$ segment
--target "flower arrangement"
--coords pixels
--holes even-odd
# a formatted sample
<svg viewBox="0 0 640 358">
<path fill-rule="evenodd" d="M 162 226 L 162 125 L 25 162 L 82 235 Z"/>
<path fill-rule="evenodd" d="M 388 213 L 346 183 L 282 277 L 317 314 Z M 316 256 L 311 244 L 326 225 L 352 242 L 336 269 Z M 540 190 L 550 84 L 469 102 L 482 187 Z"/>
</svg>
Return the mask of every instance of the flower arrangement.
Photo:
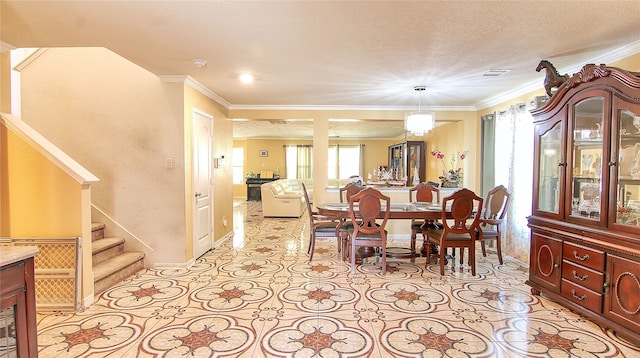
<svg viewBox="0 0 640 358">
<path fill-rule="evenodd" d="M 442 183 L 442 187 L 458 187 L 462 179 L 462 172 L 461 161 L 465 159 L 468 154 L 468 151 L 457 152 L 451 155 L 450 167 L 448 169 L 445 160 L 445 154 L 436 148 L 435 150 L 431 151 L 431 155 L 436 158 L 441 160 L 443 164 L 444 168 L 443 173 L 439 178 Z"/>
</svg>

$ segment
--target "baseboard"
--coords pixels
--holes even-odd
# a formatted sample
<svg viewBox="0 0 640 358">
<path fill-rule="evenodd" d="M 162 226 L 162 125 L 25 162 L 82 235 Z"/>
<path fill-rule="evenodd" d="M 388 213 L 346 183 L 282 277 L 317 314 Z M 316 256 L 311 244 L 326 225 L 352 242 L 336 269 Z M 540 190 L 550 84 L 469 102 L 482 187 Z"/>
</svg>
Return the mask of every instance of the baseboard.
<svg viewBox="0 0 640 358">
<path fill-rule="evenodd" d="M 222 244 L 228 240 L 233 238 L 235 234 L 235 233 L 232 229 L 232 231 L 228 233 L 220 239 L 214 242 L 213 246 L 213 250 L 214 249 L 221 246 Z"/>
<path fill-rule="evenodd" d="M 187 269 L 194 265 L 195 261 L 195 258 L 193 258 L 188 261 L 183 263 L 157 263 L 153 265 L 153 269 L 159 269 L 163 270 L 168 269 Z"/>
<path fill-rule="evenodd" d="M 187 269 L 194 265 L 196 260 L 197 259 L 193 258 L 188 261 L 184 263 L 157 263 L 153 265 L 153 269 Z M 222 245 L 226 241 L 233 238 L 235 232 L 231 231 L 224 236 L 220 239 L 214 242 L 212 249 L 214 249 Z"/>
<path fill-rule="evenodd" d="M 83 303 L 83 307 L 78 308 L 78 310 L 82 310 L 91 306 L 95 301 L 95 297 L 93 293 L 88 296 L 84 297 L 82 301 Z"/>
</svg>

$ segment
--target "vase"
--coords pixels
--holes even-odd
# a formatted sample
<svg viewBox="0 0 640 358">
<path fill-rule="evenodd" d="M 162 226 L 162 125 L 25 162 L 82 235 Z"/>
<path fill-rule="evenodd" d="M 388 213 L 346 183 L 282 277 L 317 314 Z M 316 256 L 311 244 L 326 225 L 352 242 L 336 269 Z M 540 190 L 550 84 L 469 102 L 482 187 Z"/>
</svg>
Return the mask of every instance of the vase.
<svg viewBox="0 0 640 358">
<path fill-rule="evenodd" d="M 444 188 L 457 188 L 461 187 L 458 185 L 460 185 L 459 181 L 452 181 L 446 180 L 441 182 L 441 187 Z"/>
</svg>

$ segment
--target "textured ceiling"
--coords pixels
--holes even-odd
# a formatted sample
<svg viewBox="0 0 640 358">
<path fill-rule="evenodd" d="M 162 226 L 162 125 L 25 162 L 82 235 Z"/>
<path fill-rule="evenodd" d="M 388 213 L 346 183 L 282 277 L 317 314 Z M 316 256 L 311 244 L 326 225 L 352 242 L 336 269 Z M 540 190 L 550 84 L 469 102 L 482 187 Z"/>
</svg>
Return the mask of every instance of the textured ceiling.
<svg viewBox="0 0 640 358">
<path fill-rule="evenodd" d="M 279 108 L 415 110 L 418 98 L 412 88 L 418 84 L 428 87 L 422 101 L 423 107 L 439 110 L 477 109 L 487 107 L 509 97 L 541 87 L 544 74 L 534 71 L 540 59 L 548 59 L 563 73 L 572 73 L 588 62 L 604 63 L 640 51 L 640 1 L 309 1 L 19 1 L 1 0 L 0 38 L 3 48 L 25 47 L 96 46 L 106 47 L 157 75 L 188 75 L 217 95 L 230 109 Z M 251 85 L 241 84 L 237 76 L 246 70 L 257 78 Z M 486 70 L 511 70 L 500 77 L 484 77 Z M 191 61 L 196 58 L 205 59 L 208 65 L 197 69 Z M 255 132 L 262 126 L 273 129 L 269 121 L 251 126 Z M 287 135 L 293 134 L 299 123 L 289 123 Z"/>
</svg>

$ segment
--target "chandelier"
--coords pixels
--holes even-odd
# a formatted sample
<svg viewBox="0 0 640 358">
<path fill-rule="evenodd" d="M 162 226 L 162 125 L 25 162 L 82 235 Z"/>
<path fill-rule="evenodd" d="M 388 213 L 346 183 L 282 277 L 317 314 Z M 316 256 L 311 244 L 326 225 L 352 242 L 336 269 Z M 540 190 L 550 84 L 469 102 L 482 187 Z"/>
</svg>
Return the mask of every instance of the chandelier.
<svg viewBox="0 0 640 358">
<path fill-rule="evenodd" d="M 418 92 L 419 96 L 418 112 L 405 113 L 405 129 L 410 132 L 416 136 L 422 136 L 428 132 L 435 127 L 435 117 L 434 113 L 421 111 L 421 101 L 422 93 L 426 90 L 426 86 L 417 86 L 413 89 Z"/>
</svg>

